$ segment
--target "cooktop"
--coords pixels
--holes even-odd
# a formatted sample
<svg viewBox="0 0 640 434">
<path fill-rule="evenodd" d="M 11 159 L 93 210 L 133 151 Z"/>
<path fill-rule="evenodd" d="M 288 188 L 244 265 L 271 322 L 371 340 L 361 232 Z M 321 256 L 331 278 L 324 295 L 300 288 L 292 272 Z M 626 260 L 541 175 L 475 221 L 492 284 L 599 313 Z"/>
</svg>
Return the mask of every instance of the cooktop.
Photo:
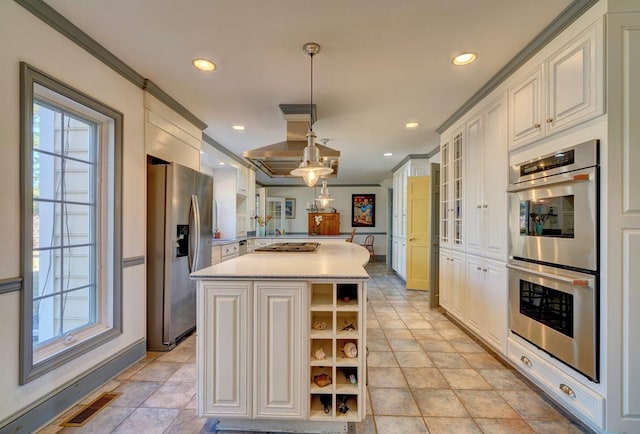
<svg viewBox="0 0 640 434">
<path fill-rule="evenodd" d="M 300 252 L 308 253 L 315 252 L 320 245 L 320 243 L 314 242 L 301 242 L 297 243 L 293 242 L 287 242 L 283 243 L 275 243 L 267 246 L 255 248 L 253 252 L 295 252 L 302 253 Z"/>
</svg>

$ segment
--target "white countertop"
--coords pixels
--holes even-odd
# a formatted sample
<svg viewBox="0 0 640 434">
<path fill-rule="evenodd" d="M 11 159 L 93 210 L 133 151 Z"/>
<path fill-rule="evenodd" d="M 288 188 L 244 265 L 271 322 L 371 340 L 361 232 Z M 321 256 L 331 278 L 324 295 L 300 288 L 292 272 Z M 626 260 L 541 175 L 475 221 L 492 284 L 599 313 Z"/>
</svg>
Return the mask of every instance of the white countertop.
<svg viewBox="0 0 640 434">
<path fill-rule="evenodd" d="M 310 253 L 294 253 L 256 252 L 240 256 L 203 269 L 191 274 L 191 279 L 202 280 L 257 279 L 321 279 L 334 278 L 357 279 L 369 279 L 368 275 L 364 268 L 369 259 L 369 252 L 360 245 L 346 242 L 342 239 L 330 240 L 314 240 L 314 242 L 320 242 L 320 246 L 316 252 Z"/>
</svg>

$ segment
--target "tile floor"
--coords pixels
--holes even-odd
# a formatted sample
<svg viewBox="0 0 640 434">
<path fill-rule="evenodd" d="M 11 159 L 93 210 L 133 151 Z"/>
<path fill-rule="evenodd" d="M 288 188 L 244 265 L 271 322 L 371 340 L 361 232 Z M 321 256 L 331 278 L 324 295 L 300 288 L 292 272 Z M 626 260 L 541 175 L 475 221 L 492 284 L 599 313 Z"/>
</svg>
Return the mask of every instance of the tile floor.
<svg viewBox="0 0 640 434">
<path fill-rule="evenodd" d="M 366 420 L 355 425 L 356 432 L 386 434 L 435 433 L 581 433 L 583 429 L 568 420 L 515 375 L 514 371 L 497 360 L 437 310 L 429 309 L 427 293 L 405 290 L 403 281 L 386 271 L 386 264 L 372 263 L 366 267 L 372 277 L 369 282 L 368 333 L 369 394 Z M 43 429 L 39 433 L 146 433 L 205 433 L 214 431 L 214 421 L 196 417 L 195 406 L 195 336 L 191 336 L 169 353 L 149 352 L 145 358 L 129 368 Z M 106 390 L 123 393 L 82 428 L 63 428 L 58 425 Z"/>
</svg>

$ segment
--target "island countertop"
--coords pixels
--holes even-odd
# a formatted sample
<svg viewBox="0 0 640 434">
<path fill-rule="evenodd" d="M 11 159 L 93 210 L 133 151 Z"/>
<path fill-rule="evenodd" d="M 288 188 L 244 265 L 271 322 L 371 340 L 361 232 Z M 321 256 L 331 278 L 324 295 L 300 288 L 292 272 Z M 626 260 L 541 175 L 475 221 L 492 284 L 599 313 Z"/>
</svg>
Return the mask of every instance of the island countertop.
<svg viewBox="0 0 640 434">
<path fill-rule="evenodd" d="M 312 253 L 274 252 L 257 252 L 244 255 L 200 270 L 191 274 L 191 278 L 196 280 L 263 279 L 368 279 L 368 275 L 364 268 L 369 259 L 369 251 L 357 244 L 345 242 L 343 238 L 335 240 L 322 240 L 317 251 Z"/>
</svg>

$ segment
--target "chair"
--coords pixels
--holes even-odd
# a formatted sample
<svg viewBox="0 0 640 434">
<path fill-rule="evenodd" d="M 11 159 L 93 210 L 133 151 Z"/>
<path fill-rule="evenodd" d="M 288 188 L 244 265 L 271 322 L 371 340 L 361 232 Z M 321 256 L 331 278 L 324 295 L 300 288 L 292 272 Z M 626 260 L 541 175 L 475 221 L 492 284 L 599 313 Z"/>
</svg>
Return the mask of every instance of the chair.
<svg viewBox="0 0 640 434">
<path fill-rule="evenodd" d="M 375 261 L 374 240 L 374 235 L 367 235 L 363 244 L 360 244 L 364 247 L 369 251 L 370 257 L 370 261 Z"/>
<path fill-rule="evenodd" d="M 353 229 L 350 235 L 345 241 L 348 242 L 352 242 L 355 235 L 356 229 Z"/>
</svg>

